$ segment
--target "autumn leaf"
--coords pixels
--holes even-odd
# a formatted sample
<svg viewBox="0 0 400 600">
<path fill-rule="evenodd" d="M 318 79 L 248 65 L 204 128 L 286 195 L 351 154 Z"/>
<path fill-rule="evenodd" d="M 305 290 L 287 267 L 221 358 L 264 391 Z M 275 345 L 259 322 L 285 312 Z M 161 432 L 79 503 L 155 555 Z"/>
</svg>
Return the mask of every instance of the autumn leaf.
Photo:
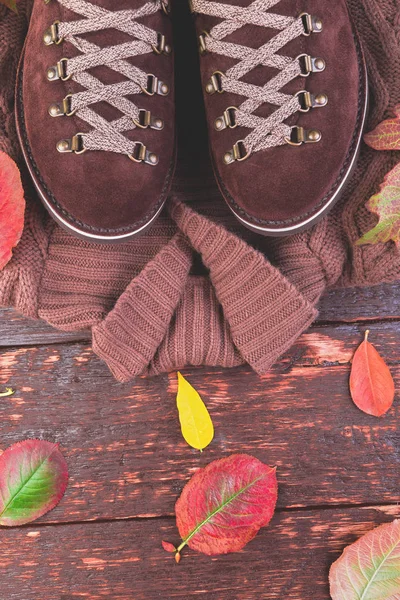
<svg viewBox="0 0 400 600">
<path fill-rule="evenodd" d="M 178 529 L 183 541 L 176 549 L 176 561 L 180 561 L 182 549 L 187 545 L 191 548 L 208 555 L 224 554 L 241 550 L 247 543 L 255 537 L 260 528 L 267 525 L 273 516 L 277 499 L 277 488 L 276 469 L 269 467 L 254 457 L 244 454 L 236 454 L 214 461 L 204 468 L 198 470 L 184 488 L 180 497 L 176 503 L 175 510 Z M 167 549 L 163 541 L 164 550 L 171 551 L 172 543 Z"/>
<path fill-rule="evenodd" d="M 384 121 L 377 126 L 373 131 L 364 135 L 364 140 L 371 148 L 378 150 L 400 150 L 400 104 L 395 107 L 394 111 L 395 117 Z"/>
<path fill-rule="evenodd" d="M 7 387 L 4 392 L 0 392 L 0 398 L 3 397 L 7 397 L 15 394 L 15 390 L 14 390 L 11 388 Z"/>
<path fill-rule="evenodd" d="M 356 242 L 356 245 L 385 243 L 391 240 L 399 244 L 400 240 L 400 162 L 386 176 L 379 192 L 370 198 L 366 206 L 372 212 L 379 216 L 379 221 L 377 225 Z"/>
<path fill-rule="evenodd" d="M 375 416 L 382 416 L 389 410 L 393 403 L 395 391 L 394 382 L 392 376 L 388 367 L 373 345 L 368 340 L 369 331 L 366 331 L 365 338 L 357 350 L 353 359 L 350 380 L 350 389 L 352 398 L 357 407 L 365 413 Z"/>
<path fill-rule="evenodd" d="M 391 523 L 383 525 L 373 530 L 345 549 L 342 555 L 332 566 L 330 570 L 330 593 L 333 600 L 394 600 L 400 597 L 400 520 L 396 520 Z"/>
<path fill-rule="evenodd" d="M 25 200 L 21 180 L 20 173 L 16 164 L 6 153 L 0 151 L 0 271 L 8 263 L 12 255 L 12 250 L 18 243 L 21 237 L 24 223 Z"/>
<path fill-rule="evenodd" d="M 16 0 L 0 0 L 0 4 L 2 4 L 9 8 L 15 12 L 19 12 L 17 11 L 17 7 Z"/>
<path fill-rule="evenodd" d="M 0 525 L 7 526 L 15 526 L 30 522 L 38 518 L 55 507 L 64 495 L 68 479 L 68 471 L 66 462 L 58 448 L 58 444 L 36 439 L 29 439 L 10 446 L 0 457 Z"/>
<path fill-rule="evenodd" d="M 183 376 L 178 371 L 178 383 L 177 404 L 182 433 L 185 440 L 189 445 L 196 449 L 202 450 L 208 446 L 214 437 L 214 427 L 208 411 L 199 394 Z"/>
</svg>

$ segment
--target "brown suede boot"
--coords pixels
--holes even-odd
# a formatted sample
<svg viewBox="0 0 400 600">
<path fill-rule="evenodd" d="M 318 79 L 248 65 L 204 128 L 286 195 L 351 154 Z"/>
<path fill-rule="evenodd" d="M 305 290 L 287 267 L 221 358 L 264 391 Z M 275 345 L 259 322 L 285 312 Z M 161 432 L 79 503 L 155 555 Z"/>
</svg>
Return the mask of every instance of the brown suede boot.
<svg viewBox="0 0 400 600">
<path fill-rule="evenodd" d="M 175 120 L 173 59 L 171 48 L 172 25 L 168 15 L 170 0 L 34 0 L 31 21 L 18 76 L 16 111 L 20 141 L 32 178 L 47 209 L 57 222 L 70 232 L 91 241 L 123 241 L 141 232 L 153 222 L 161 211 L 169 190 L 175 164 Z"/>
<path fill-rule="evenodd" d="M 309 227 L 322 217 L 340 197 L 357 158 L 367 107 L 367 79 L 364 58 L 344 0 L 190 0 L 200 40 L 201 68 L 213 166 L 221 192 L 237 218 L 250 229 L 265 235 L 288 235 Z"/>
</svg>

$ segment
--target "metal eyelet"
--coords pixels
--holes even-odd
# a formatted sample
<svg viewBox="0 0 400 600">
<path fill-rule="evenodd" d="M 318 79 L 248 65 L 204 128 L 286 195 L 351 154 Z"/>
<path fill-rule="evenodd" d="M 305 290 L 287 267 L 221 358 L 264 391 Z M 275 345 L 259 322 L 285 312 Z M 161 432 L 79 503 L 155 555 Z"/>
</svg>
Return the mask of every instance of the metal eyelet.
<svg viewBox="0 0 400 600">
<path fill-rule="evenodd" d="M 301 54 L 295 59 L 299 62 L 301 71 L 300 75 L 304 77 L 308 77 L 312 73 L 317 73 L 321 72 L 325 70 L 326 66 L 325 60 L 319 57 L 315 58 L 307 54 Z"/>
<path fill-rule="evenodd" d="M 43 39 L 45 45 L 49 46 L 53 44 L 54 44 L 58 45 L 62 43 L 63 39 L 63 38 L 59 37 L 58 26 L 61 22 L 57 20 L 49 27 L 44 34 Z"/>
<path fill-rule="evenodd" d="M 70 139 L 66 139 L 62 140 L 57 143 L 57 148 L 58 152 L 63 153 L 73 153 L 78 155 L 83 153 L 87 150 L 84 146 L 82 136 L 85 134 L 81 133 L 78 133 Z"/>
<path fill-rule="evenodd" d="M 138 141 L 135 145 L 134 153 L 128 155 L 130 159 L 134 162 L 139 163 L 143 162 L 152 166 L 156 166 L 158 164 L 159 160 L 158 156 L 155 153 L 149 152 L 144 144 Z"/>
<path fill-rule="evenodd" d="M 146 87 L 141 86 L 141 90 L 147 95 L 152 96 L 156 94 L 160 95 L 165 96 L 169 94 L 169 86 L 165 83 L 161 81 L 153 74 L 147 74 L 147 83 Z"/>
<path fill-rule="evenodd" d="M 72 73 L 67 75 L 67 70 L 68 58 L 62 58 L 55 66 L 49 67 L 46 74 L 49 81 L 54 81 L 59 80 L 66 81 L 72 78 Z"/>
<path fill-rule="evenodd" d="M 217 131 L 221 131 L 227 128 L 233 129 L 237 127 L 238 125 L 236 121 L 236 113 L 239 109 L 233 105 L 225 110 L 223 115 L 215 120 L 214 126 Z"/>
<path fill-rule="evenodd" d="M 286 137 L 285 140 L 289 145 L 294 146 L 301 146 L 302 144 L 317 143 L 321 141 L 322 135 L 320 131 L 316 129 L 307 130 L 302 127 L 298 126 L 291 127 L 291 133 L 290 137 Z"/>
<path fill-rule="evenodd" d="M 215 71 L 212 75 L 209 81 L 206 85 L 206 92 L 211 95 L 217 92 L 218 93 L 223 93 L 222 84 L 222 78 L 225 74 L 220 71 Z"/>
<path fill-rule="evenodd" d="M 302 20 L 304 28 L 304 35 L 309 36 L 313 33 L 320 33 L 323 29 L 322 20 L 318 17 L 310 15 L 309 13 L 303 12 L 299 16 Z"/>
<path fill-rule="evenodd" d="M 161 0 L 161 7 L 164 13 L 168 16 L 170 15 L 171 9 L 170 5 L 169 0 Z"/>
<path fill-rule="evenodd" d="M 152 45 L 153 52 L 158 55 L 164 54 L 168 55 L 172 53 L 172 49 L 170 45 L 166 43 L 166 38 L 164 34 L 158 33 L 157 36 L 157 45 Z"/>
<path fill-rule="evenodd" d="M 230 164 L 236 161 L 241 162 L 247 159 L 251 155 L 251 151 L 247 149 L 245 145 L 244 140 L 240 140 L 233 146 L 232 150 L 228 151 L 224 156 L 223 160 L 226 165 Z"/>
<path fill-rule="evenodd" d="M 164 127 L 164 121 L 160 118 L 152 117 L 151 112 L 143 109 L 139 109 L 139 114 L 137 119 L 132 119 L 134 124 L 139 128 L 144 129 L 150 128 L 156 130 L 162 130 Z"/>
<path fill-rule="evenodd" d="M 74 115 L 76 113 L 76 109 L 72 110 L 71 108 L 72 94 L 68 94 L 63 100 L 61 104 L 59 103 L 55 103 L 49 106 L 48 111 L 51 117 L 67 116 L 69 117 Z"/>
<path fill-rule="evenodd" d="M 305 113 L 309 112 L 311 108 L 320 108 L 326 106 L 328 102 L 328 95 L 321 93 L 316 95 L 312 94 L 306 90 L 301 90 L 294 95 L 299 98 L 299 104 L 300 106 L 299 111 Z"/>
<path fill-rule="evenodd" d="M 206 41 L 206 37 L 210 37 L 210 35 L 208 31 L 204 30 L 203 31 L 199 36 L 199 51 L 201 55 L 204 55 L 207 51 Z"/>
</svg>

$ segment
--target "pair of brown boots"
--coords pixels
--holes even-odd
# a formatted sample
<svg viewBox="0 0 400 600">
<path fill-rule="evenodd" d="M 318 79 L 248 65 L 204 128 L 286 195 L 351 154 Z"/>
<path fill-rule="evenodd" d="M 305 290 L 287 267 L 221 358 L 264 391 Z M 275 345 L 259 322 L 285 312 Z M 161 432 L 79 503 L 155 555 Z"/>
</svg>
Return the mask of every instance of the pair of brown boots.
<svg viewBox="0 0 400 600">
<path fill-rule="evenodd" d="M 41 199 L 55 220 L 70 232 L 89 240 L 101 242 L 123 241 L 144 231 L 157 218 L 168 196 L 176 162 L 174 82 L 174 67 L 170 0 L 35 0 L 28 34 L 18 76 L 16 109 L 19 135 L 25 158 Z M 198 34 L 212 164 L 221 193 L 237 218 L 248 228 L 265 235 L 290 235 L 314 224 L 338 201 L 357 158 L 367 109 L 367 77 L 362 51 L 344 0 L 329 3 L 324 0 L 190 0 Z"/>
</svg>

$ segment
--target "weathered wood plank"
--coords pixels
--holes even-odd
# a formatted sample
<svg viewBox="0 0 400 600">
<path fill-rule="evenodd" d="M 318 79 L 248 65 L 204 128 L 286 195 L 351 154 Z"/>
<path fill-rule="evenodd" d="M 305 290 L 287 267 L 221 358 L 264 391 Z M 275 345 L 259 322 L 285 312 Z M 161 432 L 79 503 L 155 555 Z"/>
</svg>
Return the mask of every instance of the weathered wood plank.
<svg viewBox="0 0 400 600">
<path fill-rule="evenodd" d="M 399 507 L 382 507 L 335 510 L 314 510 L 275 514 L 269 528 L 260 531 L 258 535 L 242 552 L 218 557 L 208 557 L 186 549 L 181 564 L 176 565 L 171 555 L 161 549 L 161 539 L 178 542 L 174 519 L 144 519 L 96 524 L 28 527 L 2 531 L 0 571 L 2 597 L 13 600 L 77 600 L 82 598 L 124 600 L 184 599 L 201 597 L 222 600 L 282 600 L 329 599 L 328 580 L 329 567 L 347 545 L 380 523 L 390 521 L 399 514 Z"/>
<path fill-rule="evenodd" d="M 277 465 L 281 489 L 279 507 L 314 506 L 329 504 L 395 502 L 399 500 L 400 436 L 399 429 L 400 405 L 398 401 L 385 419 L 375 419 L 360 412 L 351 402 L 348 390 L 349 365 L 307 368 L 283 362 L 262 379 L 247 368 L 228 370 L 187 369 L 185 374 L 202 395 L 210 410 L 216 429 L 215 442 L 201 455 L 187 447 L 181 436 L 175 406 L 176 374 L 149 379 L 139 379 L 133 384 L 118 384 L 87 346 L 77 344 L 11 349 L 0 354 L 0 383 L 14 385 L 18 395 L 0 400 L 0 432 L 1 448 L 27 437 L 41 437 L 60 442 L 70 467 L 71 479 L 65 500 L 43 520 L 48 522 L 124 517 L 169 515 L 183 485 L 197 467 L 233 452 L 250 452 L 270 465 Z M 381 338 L 385 353 L 396 363 L 396 331 L 392 331 L 391 345 L 387 334 Z M 337 363 L 348 351 L 345 340 L 335 343 Z M 400 364 L 393 364 L 392 369 L 398 389 L 400 384 Z M 319 337 L 313 349 L 304 351 L 305 361 L 322 345 Z"/>
<path fill-rule="evenodd" d="M 326 322 L 345 322 L 382 321 L 386 319 L 400 319 L 400 284 L 385 285 L 368 288 L 354 288 L 343 290 L 332 290 L 323 297 L 319 306 L 320 314 L 317 323 Z M 25 318 L 12 309 L 0 308 L 0 347 L 17 346 L 29 346 L 34 345 L 89 340 L 90 332 L 64 332 L 55 330 L 44 322 Z"/>
<path fill-rule="evenodd" d="M 26 318 L 12 309 L 0 308 L 0 348 L 12 346 L 30 346 L 42 344 L 62 343 L 74 341 L 81 341 L 90 339 L 90 332 L 63 332 L 55 329 L 43 321 L 30 319 Z"/>
<path fill-rule="evenodd" d="M 343 322 L 351 322 L 367 320 L 374 321 L 386 319 L 398 319 L 400 316 L 400 283 L 361 288 L 336 289 L 327 292 L 321 300 L 319 307 L 320 313 L 318 321 Z"/>
</svg>

